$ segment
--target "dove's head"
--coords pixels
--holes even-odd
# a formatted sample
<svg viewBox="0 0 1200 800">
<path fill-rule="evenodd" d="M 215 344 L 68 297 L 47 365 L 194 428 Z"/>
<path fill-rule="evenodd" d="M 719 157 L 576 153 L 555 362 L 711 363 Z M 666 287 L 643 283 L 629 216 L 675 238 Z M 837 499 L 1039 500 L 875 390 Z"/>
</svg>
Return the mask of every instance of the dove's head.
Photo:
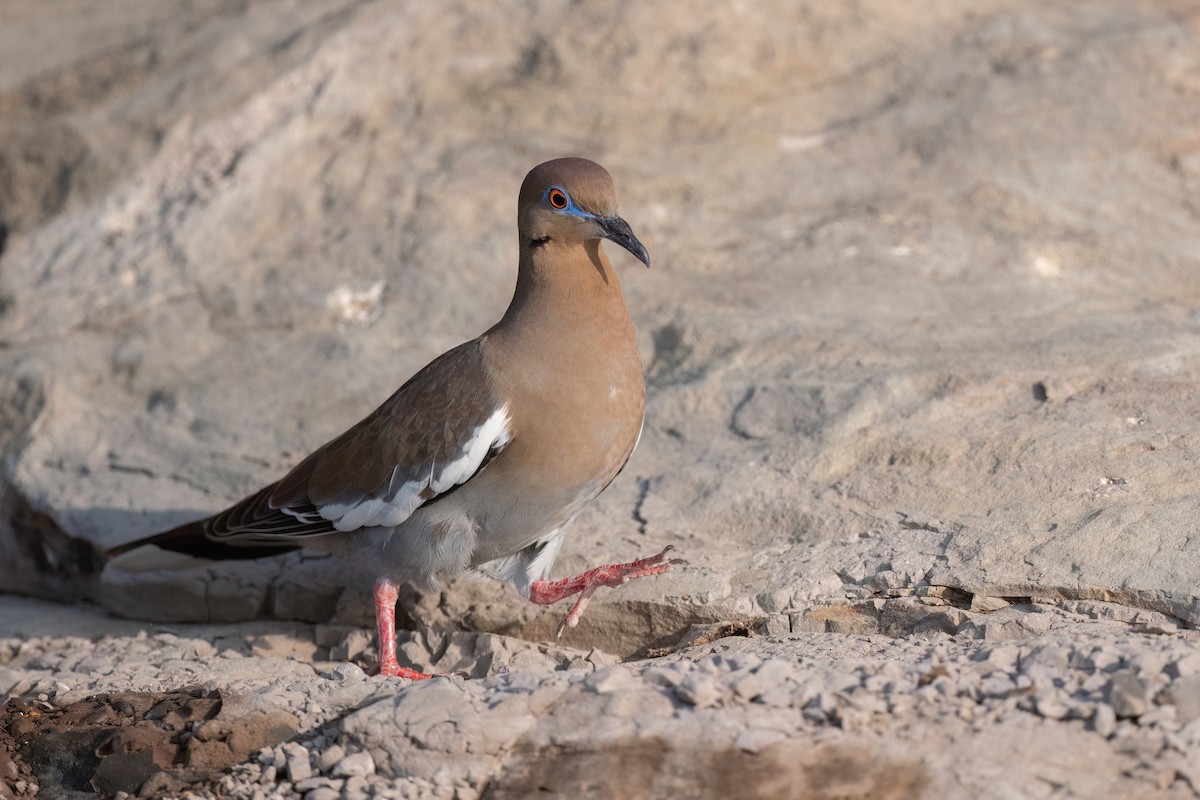
<svg viewBox="0 0 1200 800">
<path fill-rule="evenodd" d="M 603 167 L 589 160 L 580 158 L 562 158 L 540 164 L 529 172 L 524 181 L 519 197 L 518 224 L 523 248 L 538 248 L 552 242 L 558 245 L 579 245 L 598 239 L 607 239 L 626 249 L 648 267 L 649 255 L 628 225 L 617 213 L 616 191 L 611 176 Z"/>
</svg>

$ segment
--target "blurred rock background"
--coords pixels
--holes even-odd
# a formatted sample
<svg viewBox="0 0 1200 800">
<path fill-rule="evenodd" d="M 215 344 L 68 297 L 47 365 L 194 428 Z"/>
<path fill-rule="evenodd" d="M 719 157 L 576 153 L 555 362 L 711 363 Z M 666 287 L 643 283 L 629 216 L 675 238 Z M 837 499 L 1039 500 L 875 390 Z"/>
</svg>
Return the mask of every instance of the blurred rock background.
<svg viewBox="0 0 1200 800">
<path fill-rule="evenodd" d="M 528 167 L 568 153 L 600 160 L 616 177 L 625 215 L 652 252 L 654 269 L 619 263 L 647 365 L 650 405 L 643 443 L 623 476 L 576 524 L 557 572 L 676 547 L 691 567 L 599 597 L 568 643 L 625 655 L 675 638 L 691 624 L 735 618 L 778 631 L 828 630 L 1013 635 L 1032 619 L 1030 601 L 1112 604 L 1104 614 L 1200 623 L 1197 382 L 1200 360 L 1200 5 L 1190 2 L 730 3 L 701 10 L 668 2 L 496 4 L 261 0 L 171 3 L 5 0 L 0 22 L 0 588 L 51 597 L 89 596 L 121 613 L 171 619 L 366 618 L 365 585 L 323 560 L 293 558 L 188 576 L 100 576 L 91 552 L 219 508 L 268 481 L 368 411 L 432 356 L 488 327 L 506 307 L 515 274 L 515 192 Z M 558 612 L 527 608 L 503 587 L 461 581 L 439 598 L 411 598 L 415 621 L 547 638 Z"/>
<path fill-rule="evenodd" d="M 811 797 L 1194 797 L 1200 794 L 1200 480 L 1200 3 L 1189 0 L 639 3 L 292 0 L 1 0 L 0 38 L 0 592 L 0 797 L 81 790 L 323 797 L 515 797 L 537 792 L 773 797 L 801 785 Z M 625 216 L 653 254 L 651 271 L 616 252 L 649 378 L 646 434 L 627 470 L 577 522 L 555 570 L 560 575 L 674 546 L 689 566 L 597 596 L 580 626 L 553 640 L 560 609 L 531 607 L 502 585 L 463 579 L 430 596 L 403 596 L 402 659 L 472 678 L 412 683 L 367 679 L 370 580 L 327 559 L 299 556 L 174 574 L 128 575 L 102 569 L 96 551 L 218 509 L 272 479 L 378 404 L 428 359 L 489 326 L 507 305 L 516 272 L 515 197 L 524 172 L 542 159 L 572 154 L 600 160 L 615 176 Z M 142 726 L 143 743 L 175 767 L 221 750 L 214 774 L 147 767 L 137 746 L 101 756 L 76 723 L 126 725 L 126 710 L 161 705 L 216 716 L 185 746 L 174 730 Z M 98 602 L 106 611 L 17 596 Z"/>
</svg>

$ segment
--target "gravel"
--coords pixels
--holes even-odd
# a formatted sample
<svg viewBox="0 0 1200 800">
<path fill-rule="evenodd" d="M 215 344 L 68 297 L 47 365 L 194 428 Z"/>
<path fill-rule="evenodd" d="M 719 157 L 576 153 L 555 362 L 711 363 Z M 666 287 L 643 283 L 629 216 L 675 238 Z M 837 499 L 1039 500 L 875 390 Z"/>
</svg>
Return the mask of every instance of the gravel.
<svg viewBox="0 0 1200 800">
<path fill-rule="evenodd" d="M 918 772 L 922 784 L 957 794 L 972 786 L 965 774 L 1004 764 L 987 796 L 1026 792 L 1056 774 L 1070 796 L 1193 796 L 1199 788 L 1193 763 L 1200 763 L 1200 675 L 1196 671 L 1199 636 L 1193 631 L 1148 634 L 1119 623 L 1081 618 L 1066 628 L 1050 613 L 1054 633 L 997 643 L 936 634 L 924 639 L 818 633 L 723 638 L 660 657 L 605 666 L 507 670 L 488 656 L 493 673 L 475 680 L 448 676 L 417 683 L 369 678 L 358 666 L 260 654 L 251 646 L 270 628 L 226 629 L 214 648 L 211 628 L 153 631 L 81 610 L 95 626 L 96 636 L 0 636 L 0 693 L 53 708 L 119 686 L 144 692 L 192 682 L 223 692 L 222 714 L 194 728 L 195 737 L 230 736 L 257 713 L 285 712 L 298 721 L 298 736 L 260 751 L 232 772 L 186 785 L 189 791 L 239 797 L 474 797 L 493 782 L 519 787 L 539 762 L 566 764 L 583 752 L 607 764 L 637 742 L 670 742 L 656 762 L 662 773 L 647 779 L 656 791 L 683 790 L 673 754 L 707 754 L 708 764 L 732 771 L 731 752 L 780 759 L 802 769 L 788 753 L 818 745 L 865 746 Z M 0 597 L 6 612 L 37 615 L 55 607 Z M 304 651 L 294 627 L 275 631 L 277 648 Z M 847 774 L 867 767 L 852 759 L 839 767 Z M 536 645 L 507 641 L 508 649 L 536 649 Z"/>
</svg>

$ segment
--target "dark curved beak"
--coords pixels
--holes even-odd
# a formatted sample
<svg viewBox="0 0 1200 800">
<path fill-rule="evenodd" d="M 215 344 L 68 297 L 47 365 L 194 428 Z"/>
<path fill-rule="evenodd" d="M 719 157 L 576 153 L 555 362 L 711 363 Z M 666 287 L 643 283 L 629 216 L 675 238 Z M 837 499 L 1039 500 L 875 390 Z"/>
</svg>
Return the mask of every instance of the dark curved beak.
<svg viewBox="0 0 1200 800">
<path fill-rule="evenodd" d="M 601 230 L 603 236 L 619 245 L 628 251 L 649 268 L 650 264 L 649 254 L 646 249 L 633 233 L 627 222 L 618 216 L 604 217 L 596 216 L 595 220 Z"/>
</svg>

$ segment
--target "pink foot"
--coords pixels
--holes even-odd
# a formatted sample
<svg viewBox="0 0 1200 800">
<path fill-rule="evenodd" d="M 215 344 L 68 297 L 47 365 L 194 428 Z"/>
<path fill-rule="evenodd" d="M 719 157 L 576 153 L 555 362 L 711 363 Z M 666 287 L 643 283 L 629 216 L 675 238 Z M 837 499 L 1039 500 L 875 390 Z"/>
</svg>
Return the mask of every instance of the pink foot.
<svg viewBox="0 0 1200 800">
<path fill-rule="evenodd" d="M 368 672 L 373 675 L 405 678 L 411 680 L 424 680 L 435 676 L 403 667 L 398 664 L 396 656 L 395 607 L 398 598 L 398 585 L 390 580 L 382 577 L 377 579 L 374 592 L 380 657 L 380 663 Z"/>
<path fill-rule="evenodd" d="M 437 676 L 433 674 L 424 673 L 401 666 L 394 660 L 390 662 L 382 662 L 368 670 L 368 674 L 376 676 L 387 677 L 399 677 L 415 681 L 429 679 Z"/>
<path fill-rule="evenodd" d="M 669 545 L 656 555 L 628 563 L 600 566 L 574 577 L 554 581 L 538 580 L 531 584 L 530 601 L 539 604 L 551 604 L 566 597 L 578 594 L 578 598 L 565 618 L 558 627 L 556 635 L 560 637 L 566 628 L 576 626 L 592 595 L 601 587 L 618 587 L 632 579 L 665 573 L 674 565 L 687 563 L 679 559 L 666 560 L 666 554 L 674 548 Z"/>
</svg>

